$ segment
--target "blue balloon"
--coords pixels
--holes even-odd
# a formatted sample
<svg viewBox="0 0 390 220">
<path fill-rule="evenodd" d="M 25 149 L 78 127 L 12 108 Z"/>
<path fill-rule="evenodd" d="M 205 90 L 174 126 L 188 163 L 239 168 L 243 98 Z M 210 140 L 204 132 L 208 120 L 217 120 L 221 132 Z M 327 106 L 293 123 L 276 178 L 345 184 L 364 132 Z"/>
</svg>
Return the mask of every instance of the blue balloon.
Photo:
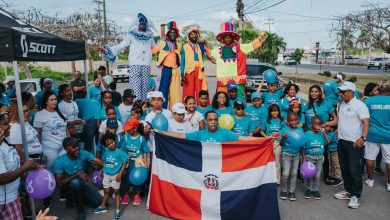
<svg viewBox="0 0 390 220">
<path fill-rule="evenodd" d="M 152 127 L 155 129 L 166 131 L 168 130 L 168 121 L 165 116 L 161 113 L 160 113 L 158 114 L 154 117 L 154 118 L 151 123 Z"/>
<path fill-rule="evenodd" d="M 288 136 L 286 141 L 295 147 L 301 147 L 305 145 L 306 143 L 306 137 L 304 132 L 300 129 L 293 129 L 288 131 Z"/>
<path fill-rule="evenodd" d="M 144 167 L 137 167 L 132 170 L 131 171 L 128 178 L 129 178 L 130 183 L 136 186 L 142 185 L 146 181 L 148 174 L 148 169 Z"/>
<path fill-rule="evenodd" d="M 264 71 L 264 75 L 263 73 L 264 78 L 267 83 L 271 83 L 271 84 L 276 82 L 277 80 L 277 73 L 275 71 L 271 69 L 266 69 L 268 70 Z"/>
</svg>

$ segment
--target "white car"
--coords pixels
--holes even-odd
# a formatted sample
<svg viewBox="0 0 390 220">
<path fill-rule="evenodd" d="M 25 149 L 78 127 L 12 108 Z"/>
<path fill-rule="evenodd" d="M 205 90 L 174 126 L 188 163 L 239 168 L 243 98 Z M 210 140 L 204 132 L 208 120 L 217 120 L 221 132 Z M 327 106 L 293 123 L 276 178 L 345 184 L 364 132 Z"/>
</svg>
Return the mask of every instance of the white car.
<svg viewBox="0 0 390 220">
<path fill-rule="evenodd" d="M 42 90 L 40 86 L 40 79 L 38 78 L 33 78 L 31 79 L 25 79 L 20 81 L 21 91 L 24 92 L 30 92 L 34 97 L 38 91 Z M 54 89 L 58 89 L 59 85 L 53 80 L 52 81 L 52 88 Z"/>
<path fill-rule="evenodd" d="M 124 81 L 129 79 L 130 68 L 128 64 L 118 64 L 117 67 L 117 69 L 114 69 L 112 74 L 111 76 L 114 80 L 116 83 L 119 80 Z"/>
<path fill-rule="evenodd" d="M 382 57 L 377 57 L 369 61 L 367 65 L 367 69 L 373 68 L 382 69 L 385 65 L 386 63 L 390 62 L 390 58 Z"/>
</svg>

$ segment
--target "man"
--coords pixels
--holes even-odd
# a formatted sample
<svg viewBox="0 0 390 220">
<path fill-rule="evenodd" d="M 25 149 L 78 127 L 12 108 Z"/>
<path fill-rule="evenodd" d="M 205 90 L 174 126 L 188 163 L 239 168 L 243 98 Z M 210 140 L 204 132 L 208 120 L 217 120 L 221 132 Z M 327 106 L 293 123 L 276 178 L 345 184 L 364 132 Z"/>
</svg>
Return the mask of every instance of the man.
<svg viewBox="0 0 390 220">
<path fill-rule="evenodd" d="M 368 98 L 363 101 L 367 106 L 369 110 L 370 116 L 370 128 L 368 133 L 367 140 L 365 148 L 365 153 L 364 158 L 366 159 L 367 173 L 368 178 L 365 182 L 367 186 L 372 187 L 374 186 L 373 174 L 374 168 L 374 163 L 378 154 L 381 148 L 383 161 L 386 163 L 387 173 L 387 183 L 386 188 L 390 193 L 390 124 L 390 80 L 386 80 L 379 83 L 379 95 Z"/>
<path fill-rule="evenodd" d="M 338 92 L 339 83 L 343 82 L 343 76 L 340 74 L 336 74 L 333 78 L 325 83 L 323 88 L 325 97 L 325 99 L 329 102 L 335 107 L 336 107 L 339 101 L 339 90 Z"/>
<path fill-rule="evenodd" d="M 199 44 L 198 42 L 200 35 L 200 31 L 196 29 L 191 29 L 187 35 L 187 43 L 184 44 L 181 53 L 181 67 L 180 65 L 182 79 L 183 91 L 182 101 L 184 104 L 184 98 L 188 96 L 196 97 L 195 98 L 198 106 L 200 102 L 198 95 L 201 90 L 207 90 L 207 86 L 206 77 L 204 71 L 204 66 L 203 55 L 209 58 L 209 54 L 210 52 L 206 46 L 205 48 L 205 43 Z"/>
<path fill-rule="evenodd" d="M 185 134 L 173 132 L 157 130 L 156 129 L 152 130 L 156 133 L 159 133 L 177 138 L 203 142 L 220 143 L 241 140 L 257 140 L 260 138 L 256 137 L 244 136 L 240 136 L 231 131 L 226 129 L 218 128 L 218 118 L 217 113 L 213 110 L 210 111 L 206 112 L 205 116 L 207 125 L 207 129 L 203 130 L 199 130 L 194 132 Z"/>
<path fill-rule="evenodd" d="M 15 82 L 14 76 L 7 76 L 5 81 L 7 85 L 7 87 L 5 93 L 7 96 L 7 97 L 11 99 L 11 98 L 15 98 L 16 97 L 15 94 L 16 93 Z"/>
<path fill-rule="evenodd" d="M 73 100 L 81 99 L 86 97 L 87 92 L 87 88 L 85 80 L 81 79 L 81 72 L 79 71 L 75 71 L 74 74 L 74 79 L 75 80 L 71 81 L 70 85 L 73 92 Z"/>
<path fill-rule="evenodd" d="M 245 100 L 240 97 L 237 97 L 238 91 L 238 86 L 236 82 L 232 82 L 227 84 L 227 89 L 229 96 L 229 106 L 234 106 L 235 101 L 239 100 L 243 102 L 245 108 L 247 105 L 247 104 Z"/>
<path fill-rule="evenodd" d="M 335 198 L 340 199 L 350 199 L 348 207 L 355 209 L 359 207 L 361 203 L 360 200 L 363 184 L 361 173 L 361 160 L 363 159 L 364 147 L 369 128 L 369 121 L 370 115 L 367 106 L 361 101 L 354 97 L 354 92 L 356 91 L 356 87 L 354 83 L 346 81 L 338 88 L 342 101 L 338 107 L 338 153 L 345 190 L 335 194 Z"/>
<path fill-rule="evenodd" d="M 230 22 L 226 22 L 221 25 L 222 32 L 218 34 L 216 38 L 224 46 L 216 47 L 211 51 L 211 55 L 216 61 L 217 66 L 216 70 L 217 78 L 217 86 L 218 91 L 226 91 L 227 84 L 233 81 L 238 84 L 238 97 L 245 101 L 245 92 L 244 90 L 246 82 L 246 58 L 247 54 L 260 47 L 267 38 L 267 34 L 261 33 L 259 37 L 250 43 L 248 44 L 239 44 L 240 35 L 234 32 L 234 24 Z"/>
<path fill-rule="evenodd" d="M 99 66 L 98 71 L 97 69 L 98 76 L 100 80 L 101 84 L 101 88 L 103 92 L 104 91 L 109 90 L 109 85 L 113 80 L 113 78 L 109 75 L 106 72 L 106 67 L 102 66 Z"/>
<path fill-rule="evenodd" d="M 128 59 L 130 67 L 129 81 L 130 89 L 132 89 L 139 100 L 146 100 L 146 95 L 149 90 L 149 81 L 151 68 L 152 56 L 152 48 L 156 47 L 156 45 L 153 36 L 153 30 L 157 31 L 153 24 L 146 16 L 141 13 L 138 13 L 137 19 L 131 26 L 127 36 L 123 40 L 122 42 L 115 46 L 110 47 L 106 46 L 104 49 L 100 48 L 99 51 L 104 52 L 105 59 L 112 63 L 116 61 L 116 55 L 122 51 L 129 46 L 129 54 Z"/>
<path fill-rule="evenodd" d="M 100 168 L 103 166 L 103 162 L 88 152 L 80 149 L 77 139 L 72 137 L 68 137 L 63 140 L 63 146 L 66 153 L 57 158 L 53 167 L 53 172 L 55 175 L 57 185 L 66 191 L 69 195 L 71 200 L 76 206 L 78 213 L 77 220 L 84 220 L 86 216 L 83 205 L 87 204 L 94 208 L 98 207 L 101 203 L 103 198 L 95 189 L 86 184 L 89 180 L 89 176 L 85 173 L 87 161 Z"/>
</svg>

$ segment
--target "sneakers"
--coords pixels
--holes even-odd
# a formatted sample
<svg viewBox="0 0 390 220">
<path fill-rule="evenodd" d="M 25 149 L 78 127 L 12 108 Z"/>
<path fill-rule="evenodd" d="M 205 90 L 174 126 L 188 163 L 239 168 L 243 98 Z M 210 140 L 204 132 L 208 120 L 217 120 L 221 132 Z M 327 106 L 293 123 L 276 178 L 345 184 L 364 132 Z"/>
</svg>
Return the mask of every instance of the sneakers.
<svg viewBox="0 0 390 220">
<path fill-rule="evenodd" d="M 374 180 L 367 179 L 366 178 L 365 183 L 367 186 L 372 188 L 374 185 Z"/>
<path fill-rule="evenodd" d="M 107 212 L 107 208 L 98 207 L 94 209 L 93 212 L 95 214 L 106 213 Z"/>
<path fill-rule="evenodd" d="M 379 168 L 375 168 L 374 173 L 375 173 L 381 176 L 384 176 L 384 172 Z"/>
<path fill-rule="evenodd" d="M 60 202 L 64 202 L 68 200 L 64 197 L 60 197 L 59 200 Z"/>
<path fill-rule="evenodd" d="M 361 204 L 360 199 L 355 196 L 352 196 L 349 202 L 348 207 L 353 209 L 357 209 L 360 205 Z"/>
<path fill-rule="evenodd" d="M 134 196 L 133 205 L 136 206 L 140 205 L 141 201 L 141 196 L 140 195 L 136 195 Z"/>
<path fill-rule="evenodd" d="M 115 213 L 114 217 L 116 218 L 114 219 L 120 219 L 121 218 L 121 214 L 120 210 L 116 210 Z"/>
<path fill-rule="evenodd" d="M 388 182 L 387 185 L 387 191 L 390 192 L 390 184 Z"/>
<path fill-rule="evenodd" d="M 343 184 L 345 182 L 341 181 L 343 180 L 335 179 L 332 185 L 335 186 L 339 186 Z"/>
<path fill-rule="evenodd" d="M 337 199 L 342 200 L 350 200 L 351 196 L 348 192 L 344 191 L 342 191 L 337 193 L 333 196 Z"/>
<path fill-rule="evenodd" d="M 290 201 L 296 201 L 296 199 L 297 201 L 296 196 L 294 192 L 290 192 L 288 196 Z"/>
<path fill-rule="evenodd" d="M 122 199 L 122 203 L 123 205 L 127 205 L 129 202 L 129 195 L 127 194 L 125 194 Z"/>
<path fill-rule="evenodd" d="M 282 192 L 281 190 L 279 198 L 282 200 L 287 200 L 288 193 L 286 192 Z"/>
<path fill-rule="evenodd" d="M 312 195 L 312 191 L 308 190 L 306 190 L 304 195 L 305 199 L 310 199 Z"/>
<path fill-rule="evenodd" d="M 313 191 L 312 194 L 316 200 L 321 200 L 322 198 L 320 193 L 318 192 L 320 191 Z"/>
</svg>

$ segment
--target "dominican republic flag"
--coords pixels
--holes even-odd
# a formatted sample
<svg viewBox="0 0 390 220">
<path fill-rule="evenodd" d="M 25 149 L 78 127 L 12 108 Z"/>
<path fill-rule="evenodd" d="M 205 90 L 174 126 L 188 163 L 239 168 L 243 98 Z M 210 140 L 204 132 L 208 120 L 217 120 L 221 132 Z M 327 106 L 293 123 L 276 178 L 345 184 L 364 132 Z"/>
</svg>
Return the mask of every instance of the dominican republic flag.
<svg viewBox="0 0 390 220">
<path fill-rule="evenodd" d="M 269 138 L 253 141 L 240 141 L 224 143 L 206 143 L 179 139 L 158 134 L 155 137 L 155 154 L 153 158 L 151 186 L 149 193 L 147 208 L 153 213 L 175 219 L 220 219 L 269 220 L 280 219 L 277 196 L 275 159 L 273 153 L 273 142 Z"/>
</svg>

